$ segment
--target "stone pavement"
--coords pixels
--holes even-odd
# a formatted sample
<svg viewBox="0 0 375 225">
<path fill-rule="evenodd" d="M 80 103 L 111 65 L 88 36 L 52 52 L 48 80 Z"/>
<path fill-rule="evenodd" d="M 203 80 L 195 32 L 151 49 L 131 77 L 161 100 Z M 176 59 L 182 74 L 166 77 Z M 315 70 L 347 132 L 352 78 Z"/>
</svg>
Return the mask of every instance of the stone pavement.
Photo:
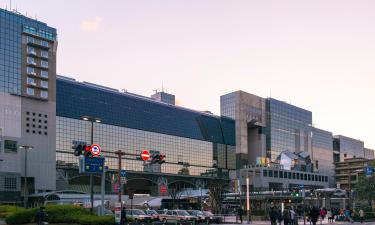
<svg viewBox="0 0 375 225">
<path fill-rule="evenodd" d="M 366 222 L 362 223 L 358 222 L 351 223 L 347 222 L 337 222 L 329 223 L 328 220 L 324 220 L 321 224 L 320 220 L 317 224 L 318 225 L 375 225 L 375 222 Z M 225 222 L 221 224 L 228 225 L 236 224 L 236 222 L 236 217 L 234 216 L 232 217 L 227 217 L 225 218 Z M 271 225 L 270 221 L 250 221 L 249 225 Z M 303 219 L 298 222 L 298 225 L 304 225 Z M 245 220 L 244 220 L 242 224 L 248 224 L 246 220 Z M 311 225 L 310 223 L 306 221 L 306 225 Z M 237 224 L 241 224 L 239 223 L 237 223 Z M 245 216 L 244 218 L 245 219 Z"/>
</svg>

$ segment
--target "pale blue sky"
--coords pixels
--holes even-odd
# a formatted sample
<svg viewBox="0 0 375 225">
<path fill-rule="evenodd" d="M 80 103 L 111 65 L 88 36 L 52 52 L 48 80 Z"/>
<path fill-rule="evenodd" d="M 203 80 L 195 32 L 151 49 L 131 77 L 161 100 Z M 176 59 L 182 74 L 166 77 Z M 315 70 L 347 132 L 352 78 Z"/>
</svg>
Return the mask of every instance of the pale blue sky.
<svg viewBox="0 0 375 225">
<path fill-rule="evenodd" d="M 59 39 L 57 73 L 76 78 L 81 81 L 88 81 L 148 96 L 152 94 L 153 89 L 164 87 L 176 96 L 180 105 L 200 110 L 209 110 L 219 115 L 219 96 L 240 89 L 264 97 L 271 96 L 313 111 L 314 126 L 365 141 L 365 146 L 375 148 L 375 89 L 375 1 L 348 0 L 316 0 L 312 1 L 298 0 L 265 0 L 253 1 L 190 0 L 184 1 L 176 0 L 164 1 L 150 0 L 118 1 L 78 0 L 72 1 L 13 0 L 11 4 L 24 14 L 32 15 L 58 29 Z M 0 7 L 9 6 L 9 0 L 0 0 Z"/>
</svg>

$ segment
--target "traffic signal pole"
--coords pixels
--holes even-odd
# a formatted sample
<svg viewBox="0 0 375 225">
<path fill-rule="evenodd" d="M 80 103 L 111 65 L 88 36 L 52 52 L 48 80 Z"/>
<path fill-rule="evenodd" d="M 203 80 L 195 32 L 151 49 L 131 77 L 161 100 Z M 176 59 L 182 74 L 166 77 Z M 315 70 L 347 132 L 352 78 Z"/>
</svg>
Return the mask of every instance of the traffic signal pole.
<svg viewBox="0 0 375 225">
<path fill-rule="evenodd" d="M 94 193 L 93 178 L 93 174 L 90 174 L 90 197 L 91 205 L 90 212 L 93 213 L 94 203 Z M 91 120 L 91 145 L 95 144 L 93 142 L 93 136 L 94 122 L 95 121 Z"/>
<path fill-rule="evenodd" d="M 121 185 L 121 168 L 122 170 L 121 162 L 122 156 L 126 154 L 120 150 L 116 151 L 115 153 L 118 157 L 118 202 L 121 203 L 121 196 L 122 192 Z"/>
</svg>

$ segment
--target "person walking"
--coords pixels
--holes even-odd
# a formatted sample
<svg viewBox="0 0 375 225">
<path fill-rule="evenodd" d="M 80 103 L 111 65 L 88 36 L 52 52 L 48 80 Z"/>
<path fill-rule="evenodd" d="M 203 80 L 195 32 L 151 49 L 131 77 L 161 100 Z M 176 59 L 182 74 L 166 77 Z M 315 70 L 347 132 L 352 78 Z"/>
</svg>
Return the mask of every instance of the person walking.
<svg viewBox="0 0 375 225">
<path fill-rule="evenodd" d="M 289 209 L 285 209 L 283 212 L 283 215 L 284 225 L 289 225 L 290 221 L 290 218 Z"/>
<path fill-rule="evenodd" d="M 269 212 L 269 216 L 271 223 L 271 225 L 277 225 L 277 212 L 274 207 L 271 207 Z"/>
<path fill-rule="evenodd" d="M 359 210 L 360 222 L 361 223 L 365 222 L 364 221 L 364 211 L 362 208 Z"/>
<path fill-rule="evenodd" d="M 319 210 L 315 206 L 310 210 L 309 217 L 310 215 L 310 219 L 313 225 L 317 225 L 316 224 L 318 220 L 318 218 L 320 214 Z"/>
<path fill-rule="evenodd" d="M 241 207 L 238 207 L 237 212 L 238 216 L 240 220 L 241 225 L 243 222 L 243 211 Z"/>
<path fill-rule="evenodd" d="M 354 222 L 351 215 L 352 213 L 350 209 L 348 207 L 344 212 L 345 219 L 351 223 L 353 223 Z"/>
<path fill-rule="evenodd" d="M 277 218 L 279 225 L 281 225 L 283 220 L 283 215 L 281 210 L 278 210 L 277 213 Z"/>
<path fill-rule="evenodd" d="M 293 207 L 292 206 L 289 212 L 290 216 L 290 224 L 292 225 L 296 225 L 297 223 L 297 216 L 296 212 L 295 212 Z"/>
<path fill-rule="evenodd" d="M 125 206 L 123 206 L 121 212 L 121 218 L 120 223 L 121 225 L 125 225 L 127 221 L 126 210 Z"/>
<path fill-rule="evenodd" d="M 36 214 L 35 219 L 38 225 L 43 225 L 46 219 L 47 215 L 45 211 L 44 212 L 45 207 L 43 206 L 41 206 L 39 210 L 38 210 Z"/>
</svg>

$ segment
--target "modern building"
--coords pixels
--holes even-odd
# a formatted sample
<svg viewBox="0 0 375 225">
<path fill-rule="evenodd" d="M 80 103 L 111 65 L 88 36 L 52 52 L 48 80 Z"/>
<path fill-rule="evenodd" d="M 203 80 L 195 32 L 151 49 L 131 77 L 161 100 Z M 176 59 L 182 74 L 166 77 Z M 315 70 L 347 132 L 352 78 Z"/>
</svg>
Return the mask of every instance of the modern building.
<svg viewBox="0 0 375 225">
<path fill-rule="evenodd" d="M 375 160 L 373 160 L 357 157 L 359 158 L 349 158 L 345 159 L 341 162 L 337 162 L 335 163 L 336 179 L 337 187 L 343 189 L 347 190 L 351 190 L 353 187 L 358 181 L 359 176 L 363 175 L 366 167 L 369 165 L 374 165 L 375 161 Z"/>
<path fill-rule="evenodd" d="M 328 176 L 329 182 L 330 187 L 334 187 L 336 186 L 334 177 L 335 173 L 334 157 L 333 146 L 333 135 L 331 132 L 320 129 L 313 127 L 312 130 L 312 159 L 313 159 L 316 171 L 318 171 Z"/>
<path fill-rule="evenodd" d="M 70 78 L 59 76 L 57 80 L 56 153 L 58 172 L 58 190 L 71 189 L 81 191 L 88 191 L 87 180 L 84 176 L 77 174 L 78 157 L 73 155 L 72 142 L 77 141 L 90 143 L 91 131 L 91 122 L 82 120 L 83 116 L 88 116 L 94 118 L 100 118 L 101 123 L 93 123 L 93 141 L 102 147 L 106 160 L 106 164 L 113 173 L 117 170 L 118 164 L 117 157 L 113 152 L 121 150 L 127 153 L 122 161 L 123 168 L 128 171 L 128 180 L 127 187 L 134 187 L 138 193 L 150 193 L 154 195 L 160 194 L 158 186 L 166 183 L 181 182 L 185 187 L 190 186 L 194 187 L 199 183 L 206 183 L 211 179 L 221 179 L 228 180 L 228 172 L 236 168 L 235 157 L 235 138 L 234 121 L 229 118 L 216 116 L 211 114 L 192 110 L 146 97 L 85 82 L 79 82 Z M 166 162 L 157 168 L 151 168 L 133 154 L 139 155 L 143 149 L 161 152 L 166 155 Z M 95 188 L 99 190 L 99 177 Z M 113 190 L 108 183 L 108 191 Z M 77 168 L 72 173 L 71 168 Z"/>
<path fill-rule="evenodd" d="M 56 29 L 42 22 L 29 18 L 18 13 L 0 9 L 0 160 L 0 202 L 5 202 L 17 200 L 21 201 L 24 194 L 36 192 L 55 190 L 56 185 L 55 126 L 56 104 L 55 91 L 57 38 Z M 24 146 L 21 150 L 20 146 Z"/>
<path fill-rule="evenodd" d="M 335 135 L 334 138 L 333 142 L 334 154 L 335 162 L 342 162 L 346 159 L 348 158 L 365 157 L 364 142 L 360 140 L 358 140 L 348 137 L 341 135 Z"/>
<path fill-rule="evenodd" d="M 369 159 L 375 159 L 375 153 L 373 149 L 365 148 L 364 151 L 364 158 Z"/>
</svg>

